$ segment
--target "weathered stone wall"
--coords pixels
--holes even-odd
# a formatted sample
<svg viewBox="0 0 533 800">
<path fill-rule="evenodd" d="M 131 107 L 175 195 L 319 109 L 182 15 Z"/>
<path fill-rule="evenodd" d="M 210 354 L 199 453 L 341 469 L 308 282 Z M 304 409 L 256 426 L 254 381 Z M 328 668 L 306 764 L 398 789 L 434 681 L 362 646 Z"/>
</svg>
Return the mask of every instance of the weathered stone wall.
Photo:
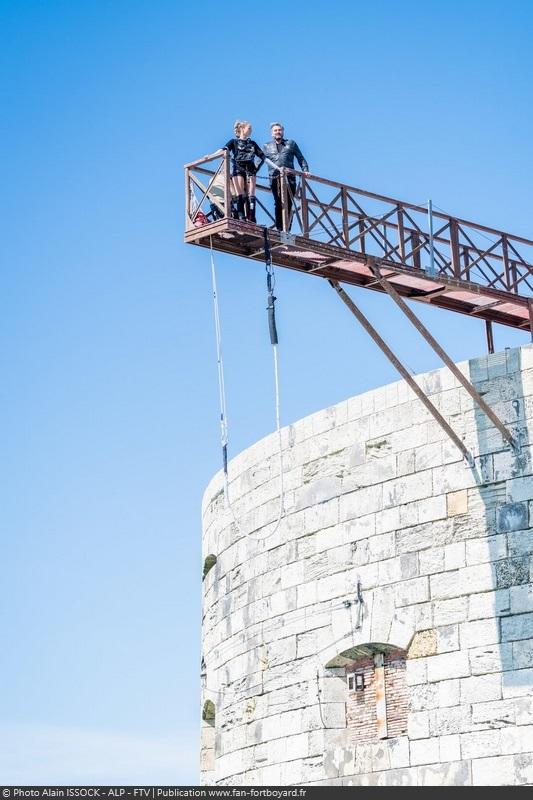
<svg viewBox="0 0 533 800">
<path fill-rule="evenodd" d="M 280 485 L 278 440 L 275 434 L 257 443 L 230 462 L 232 511 L 224 507 L 222 475 L 216 475 L 205 492 L 203 512 L 203 555 L 218 558 L 204 579 L 203 655 L 206 665 L 204 696 L 216 705 L 214 748 L 208 759 L 206 781 L 224 784 L 430 784 L 533 784 L 533 591 L 531 582 L 533 542 L 533 483 L 529 434 L 533 412 L 533 347 L 523 347 L 459 365 L 522 444 L 515 454 L 446 368 L 420 377 L 420 383 L 472 452 L 475 466 L 468 466 L 457 449 L 402 381 L 350 399 L 283 429 L 284 514 L 278 527 Z M 373 652 L 376 646 L 407 651 L 408 735 L 357 743 L 347 725 L 346 706 L 348 695 L 344 666 L 362 652 Z"/>
</svg>

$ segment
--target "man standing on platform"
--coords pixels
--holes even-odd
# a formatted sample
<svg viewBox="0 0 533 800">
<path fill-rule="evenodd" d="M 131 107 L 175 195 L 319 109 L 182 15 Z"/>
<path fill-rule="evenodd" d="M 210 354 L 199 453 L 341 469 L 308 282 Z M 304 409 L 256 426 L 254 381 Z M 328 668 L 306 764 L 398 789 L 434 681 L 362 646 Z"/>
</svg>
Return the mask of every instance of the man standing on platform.
<svg viewBox="0 0 533 800">
<path fill-rule="evenodd" d="M 274 198 L 275 212 L 275 222 L 277 230 L 283 230 L 283 224 L 281 180 L 280 170 L 287 169 L 294 169 L 294 159 L 296 158 L 302 171 L 308 174 L 309 167 L 297 144 L 294 140 L 284 138 L 284 127 L 280 122 L 271 123 L 272 140 L 264 145 L 263 150 L 268 159 L 280 168 L 274 170 L 269 164 L 269 174 L 271 189 Z M 296 189 L 296 177 L 289 173 L 287 177 L 288 186 L 287 191 L 287 213 L 290 227 L 290 218 L 293 201 Z"/>
</svg>

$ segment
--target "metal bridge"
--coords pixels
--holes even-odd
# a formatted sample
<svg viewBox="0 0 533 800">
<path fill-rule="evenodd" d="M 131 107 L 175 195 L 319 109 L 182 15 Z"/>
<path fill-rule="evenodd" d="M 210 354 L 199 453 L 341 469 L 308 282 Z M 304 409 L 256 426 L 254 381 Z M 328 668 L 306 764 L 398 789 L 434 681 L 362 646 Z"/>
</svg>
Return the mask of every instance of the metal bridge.
<svg viewBox="0 0 533 800">
<path fill-rule="evenodd" d="M 293 172 L 298 181 L 290 220 L 287 210 L 291 188 L 286 176 L 282 178 L 282 195 L 284 199 L 283 232 L 273 228 L 272 197 L 268 185 L 257 182 L 258 225 L 233 219 L 226 213 L 231 199 L 229 156 L 222 150 L 185 165 L 186 213 L 185 242 L 219 250 L 259 261 L 264 258 L 263 225 L 268 226 L 273 262 L 278 265 L 353 285 L 385 291 L 370 265 L 378 260 L 382 275 L 403 297 L 500 324 L 533 331 L 533 241 L 436 211 L 429 216 L 427 208 L 298 171 Z M 211 202 L 225 216 L 213 220 Z M 492 352 L 492 333 L 488 325 L 489 348 Z"/>
<path fill-rule="evenodd" d="M 185 242 L 263 262 L 265 255 L 265 227 L 267 231 L 272 263 L 327 279 L 356 318 L 382 350 L 472 466 L 472 455 L 425 393 L 340 285 L 341 282 L 385 293 L 396 303 L 500 432 L 505 443 L 518 452 L 519 443 L 409 307 L 403 298 L 485 320 L 488 351 L 494 352 L 492 322 L 533 332 L 533 241 L 420 206 L 291 169 L 297 180 L 294 196 L 286 172 L 281 177 L 281 194 L 283 202 L 283 231 L 276 230 L 271 210 L 273 199 L 268 185 L 257 182 L 257 223 L 232 219 L 230 161 L 228 151 L 221 150 L 185 165 L 186 222 Z"/>
</svg>

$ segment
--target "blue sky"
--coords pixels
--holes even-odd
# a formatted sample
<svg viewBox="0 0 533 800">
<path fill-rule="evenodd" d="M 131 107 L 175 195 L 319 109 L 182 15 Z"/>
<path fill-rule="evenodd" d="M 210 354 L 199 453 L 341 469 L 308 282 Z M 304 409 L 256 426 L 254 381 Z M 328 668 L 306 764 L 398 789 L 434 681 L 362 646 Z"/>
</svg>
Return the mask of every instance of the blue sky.
<svg viewBox="0 0 533 800">
<path fill-rule="evenodd" d="M 280 118 L 304 151 L 314 173 L 417 203 L 431 200 L 451 213 L 533 239 L 531 214 L 533 7 L 525 2 L 301 2 L 278 6 L 133 0 L 0 0 L 0 69 L 3 107 L 0 212 L 1 216 L 2 512 L 0 783 L 195 783 L 197 779 L 201 597 L 200 506 L 203 489 L 220 465 L 217 382 L 208 254 L 183 244 L 183 164 L 217 148 L 229 138 L 235 117 L 251 119 L 258 142 L 266 141 L 269 121 Z M 282 422 L 286 424 L 341 399 L 397 379 L 324 281 L 277 270 Z M 232 456 L 274 428 L 272 363 L 265 316 L 264 269 L 222 254 L 217 259 Z M 360 305 L 415 372 L 441 366 L 383 297 L 358 291 Z M 423 318 L 456 361 L 485 352 L 483 323 L 425 308 Z M 496 327 L 496 348 L 528 342 L 527 335 Z"/>
</svg>

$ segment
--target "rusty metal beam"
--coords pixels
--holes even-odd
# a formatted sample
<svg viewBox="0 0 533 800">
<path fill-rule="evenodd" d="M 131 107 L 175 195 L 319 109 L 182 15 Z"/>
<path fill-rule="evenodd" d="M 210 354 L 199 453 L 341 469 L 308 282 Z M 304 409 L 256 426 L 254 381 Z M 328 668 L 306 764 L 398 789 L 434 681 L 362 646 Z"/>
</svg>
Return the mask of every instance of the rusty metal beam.
<svg viewBox="0 0 533 800">
<path fill-rule="evenodd" d="M 469 465 L 473 466 L 473 458 L 464 443 L 458 436 L 414 379 L 406 368 L 400 361 L 372 325 L 337 281 L 329 279 L 329 283 L 336 291 L 341 299 L 401 375 L 426 408 L 458 448 Z"/>
<path fill-rule="evenodd" d="M 380 268 L 377 262 L 369 265 L 385 291 L 402 311 L 441 359 L 485 414 L 500 432 L 505 440 L 515 449 L 519 446 L 509 430 L 487 404 L 428 330 L 391 285 L 381 274 Z"/>
</svg>

